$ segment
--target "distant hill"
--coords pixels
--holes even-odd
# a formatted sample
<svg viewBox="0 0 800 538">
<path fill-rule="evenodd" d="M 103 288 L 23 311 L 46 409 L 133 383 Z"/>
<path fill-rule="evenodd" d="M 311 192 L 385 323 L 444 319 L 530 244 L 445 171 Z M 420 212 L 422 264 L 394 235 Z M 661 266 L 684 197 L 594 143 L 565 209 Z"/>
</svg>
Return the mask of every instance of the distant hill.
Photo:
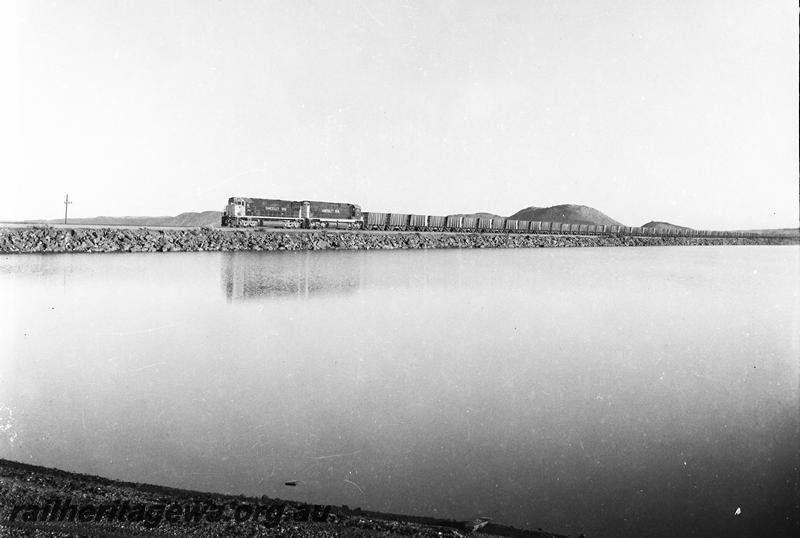
<svg viewBox="0 0 800 538">
<path fill-rule="evenodd" d="M 616 225 L 621 227 L 622 224 L 606 215 L 598 210 L 591 207 L 580 205 L 565 204 L 544 208 L 532 206 L 521 210 L 510 216 L 510 219 L 534 221 L 555 222 L 575 224 Z"/>
<path fill-rule="evenodd" d="M 673 229 L 688 230 L 692 230 L 692 228 L 677 225 L 666 222 L 658 221 L 651 221 L 641 226 L 644 228 L 652 228 L 661 229 L 668 228 Z"/>
<path fill-rule="evenodd" d="M 477 212 L 479 213 L 463 214 L 454 214 L 448 216 L 456 217 L 479 218 L 504 218 L 502 216 L 490 213 L 484 212 Z"/>
<path fill-rule="evenodd" d="M 88 218 L 68 218 L 69 224 L 98 225 L 139 226 L 174 226 L 185 227 L 220 226 L 222 213 L 219 211 L 204 211 L 202 212 L 187 212 L 174 216 L 149 217 L 129 216 L 114 217 L 112 216 L 103 216 Z M 63 219 L 54 219 L 49 221 L 36 221 L 39 222 L 46 222 L 56 224 L 63 222 Z"/>
</svg>

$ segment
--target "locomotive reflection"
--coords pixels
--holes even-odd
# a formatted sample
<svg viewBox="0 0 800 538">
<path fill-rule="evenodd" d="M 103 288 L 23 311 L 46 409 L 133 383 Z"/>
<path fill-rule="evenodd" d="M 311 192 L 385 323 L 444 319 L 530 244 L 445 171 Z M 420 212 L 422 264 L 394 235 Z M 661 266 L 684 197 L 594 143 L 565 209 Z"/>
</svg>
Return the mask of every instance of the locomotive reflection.
<svg viewBox="0 0 800 538">
<path fill-rule="evenodd" d="M 361 286 L 361 264 L 358 256 L 327 256 L 328 253 L 313 253 L 309 251 L 301 252 L 283 252 L 274 254 L 239 252 L 227 254 L 223 257 L 221 271 L 222 283 L 228 302 L 266 297 L 281 298 L 305 298 L 311 295 L 353 293 Z"/>
</svg>

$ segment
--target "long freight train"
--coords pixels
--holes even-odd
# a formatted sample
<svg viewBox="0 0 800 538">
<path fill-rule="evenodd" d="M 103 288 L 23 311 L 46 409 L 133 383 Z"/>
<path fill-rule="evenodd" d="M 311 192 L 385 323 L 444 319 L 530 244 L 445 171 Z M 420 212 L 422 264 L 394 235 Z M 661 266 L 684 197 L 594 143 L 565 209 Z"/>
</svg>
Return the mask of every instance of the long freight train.
<svg viewBox="0 0 800 538">
<path fill-rule="evenodd" d="M 596 235 L 670 236 L 691 237 L 754 237 L 760 235 L 752 232 L 715 231 L 671 228 L 636 227 L 532 221 L 509 219 L 500 217 L 482 218 L 365 212 L 357 204 L 310 201 L 297 201 L 236 197 L 231 197 L 223 210 L 222 227 L 265 227 L 354 229 L 396 231 L 428 231 L 451 232 Z"/>
</svg>

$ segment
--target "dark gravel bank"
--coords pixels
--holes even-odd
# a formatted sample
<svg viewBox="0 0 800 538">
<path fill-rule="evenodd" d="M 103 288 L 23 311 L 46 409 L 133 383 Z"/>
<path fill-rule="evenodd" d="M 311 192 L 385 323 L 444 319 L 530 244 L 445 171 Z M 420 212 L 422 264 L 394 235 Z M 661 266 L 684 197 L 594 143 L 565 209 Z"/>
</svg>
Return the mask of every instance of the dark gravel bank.
<svg viewBox="0 0 800 538">
<path fill-rule="evenodd" d="M 575 247 L 695 245 L 779 245 L 800 243 L 799 237 L 721 238 L 638 237 L 605 235 L 591 236 L 444 233 L 427 232 L 423 233 L 319 231 L 301 231 L 297 232 L 246 230 L 222 230 L 209 228 L 168 230 L 147 228 L 130 229 L 110 228 L 65 228 L 32 227 L 0 229 L 0 253 L 73 252 L 265 251 L 284 250 L 323 250 L 330 249 L 351 250 L 374 249 Z"/>
<path fill-rule="evenodd" d="M 369 512 L 347 507 L 326 507 L 264 497 L 250 497 L 198 492 L 151 485 L 116 481 L 93 476 L 77 474 L 0 459 L 0 537 L 11 536 L 65 537 L 82 536 L 191 536 L 208 537 L 231 536 L 356 537 L 389 536 L 415 536 L 436 538 L 486 535 L 537 538 L 567 538 L 543 531 L 527 531 L 491 523 L 474 533 L 467 522 Z M 225 507 L 218 520 L 214 517 L 202 517 L 196 520 L 186 516 L 187 512 L 201 506 Z M 70 506 L 77 507 L 75 515 L 70 515 Z M 254 512 L 261 515 L 257 517 L 245 517 Z M 167 516 L 172 509 L 175 517 Z"/>
</svg>

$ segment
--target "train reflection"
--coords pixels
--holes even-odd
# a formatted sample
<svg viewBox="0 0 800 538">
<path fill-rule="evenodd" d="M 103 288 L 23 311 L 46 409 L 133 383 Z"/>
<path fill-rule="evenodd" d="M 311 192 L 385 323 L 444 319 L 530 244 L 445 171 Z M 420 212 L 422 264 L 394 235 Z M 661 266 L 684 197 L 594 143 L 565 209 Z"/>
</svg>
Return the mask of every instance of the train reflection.
<svg viewBox="0 0 800 538">
<path fill-rule="evenodd" d="M 339 253 L 314 252 L 304 251 L 302 252 L 256 253 L 243 252 L 229 253 L 223 257 L 221 271 L 222 285 L 228 301 L 251 299 L 263 297 L 286 298 L 303 298 L 311 295 L 351 293 L 358 289 L 361 283 L 361 265 L 357 256 L 343 256 Z"/>
</svg>

